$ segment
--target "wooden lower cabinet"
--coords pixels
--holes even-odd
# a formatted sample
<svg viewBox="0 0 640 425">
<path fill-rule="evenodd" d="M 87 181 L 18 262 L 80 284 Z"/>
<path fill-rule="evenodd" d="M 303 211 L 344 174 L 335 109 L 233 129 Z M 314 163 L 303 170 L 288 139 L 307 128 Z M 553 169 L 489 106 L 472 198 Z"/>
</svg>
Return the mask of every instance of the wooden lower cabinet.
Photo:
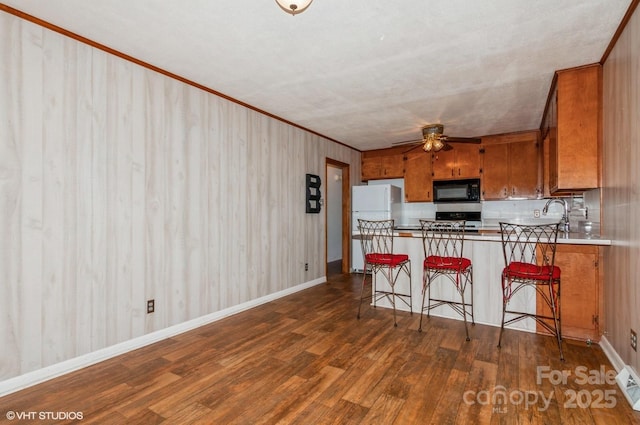
<svg viewBox="0 0 640 425">
<path fill-rule="evenodd" d="M 555 263 L 561 270 L 560 300 L 562 332 L 563 338 L 597 342 L 600 338 L 601 304 L 602 298 L 600 270 L 601 251 L 599 246 L 585 245 L 558 244 L 557 249 Z M 550 314 L 549 309 L 538 294 L 537 303 L 537 314 Z M 547 333 L 539 324 L 537 329 L 539 333 Z"/>
</svg>

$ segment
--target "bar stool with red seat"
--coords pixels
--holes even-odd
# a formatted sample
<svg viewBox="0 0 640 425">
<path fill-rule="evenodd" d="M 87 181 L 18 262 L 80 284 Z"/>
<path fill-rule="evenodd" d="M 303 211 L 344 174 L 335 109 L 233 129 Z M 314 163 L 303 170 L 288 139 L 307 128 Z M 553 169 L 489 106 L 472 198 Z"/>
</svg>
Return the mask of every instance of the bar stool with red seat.
<svg viewBox="0 0 640 425">
<path fill-rule="evenodd" d="M 555 258 L 557 238 L 559 223 L 527 225 L 500 222 L 500 226 L 505 265 L 501 275 L 503 298 L 503 312 L 498 347 L 500 347 L 503 333 L 505 326 L 523 319 L 532 318 L 556 338 L 560 353 L 560 359 L 564 360 L 562 346 L 560 304 L 560 293 L 561 271 L 559 267 L 555 265 Z M 537 306 L 535 312 L 507 310 L 509 303 L 515 295 L 527 287 L 534 288 L 540 299 L 544 301 L 550 312 L 546 313 Z M 504 321 L 507 314 L 514 315 L 508 320 Z"/>
<path fill-rule="evenodd" d="M 389 300 L 393 306 L 394 326 L 397 326 L 396 313 L 396 299 L 401 300 L 409 309 L 412 315 L 411 292 L 411 271 L 410 260 L 407 254 L 396 254 L 393 250 L 393 238 L 394 220 L 369 220 L 357 219 L 364 259 L 364 268 L 360 301 L 357 318 L 360 318 L 361 307 L 363 299 L 371 297 L 374 309 L 378 300 L 385 298 Z M 409 280 L 409 293 L 396 293 L 395 286 L 400 273 L 405 273 Z M 368 269 L 372 273 L 372 293 L 370 297 L 364 297 L 364 289 Z M 377 288 L 376 281 L 379 272 L 388 283 L 390 290 Z"/>
<path fill-rule="evenodd" d="M 473 282 L 472 263 L 470 259 L 463 257 L 465 220 L 437 221 L 420 219 L 424 251 L 422 309 L 418 331 L 422 331 L 423 313 L 426 309 L 428 318 L 431 310 L 443 305 L 448 305 L 455 311 L 462 316 L 465 324 L 466 340 L 470 340 L 467 321 L 467 315 L 471 317 L 472 324 L 475 325 L 473 310 Z M 442 297 L 433 298 L 430 290 L 439 276 L 443 276 L 453 283 L 461 299 L 454 299 Z M 469 295 L 470 301 L 464 299 L 468 288 Z M 425 299 L 429 300 L 425 308 Z"/>
</svg>

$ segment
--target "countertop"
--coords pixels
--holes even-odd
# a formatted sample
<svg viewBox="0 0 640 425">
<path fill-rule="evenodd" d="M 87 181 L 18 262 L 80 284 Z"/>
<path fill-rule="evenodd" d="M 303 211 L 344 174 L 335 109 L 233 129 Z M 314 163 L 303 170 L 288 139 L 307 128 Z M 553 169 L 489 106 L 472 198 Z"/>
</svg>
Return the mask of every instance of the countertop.
<svg viewBox="0 0 640 425">
<path fill-rule="evenodd" d="M 557 244 L 572 244 L 595 245 L 607 246 L 611 245 L 611 240 L 604 238 L 599 235 L 580 232 L 558 232 Z M 501 241 L 500 230 L 492 227 L 478 229 L 478 232 L 469 232 L 465 233 L 465 239 L 469 240 L 488 241 Z M 393 234 L 399 237 L 421 237 L 421 231 L 417 227 L 414 229 L 408 229 L 396 230 Z M 353 233 L 358 235 L 358 232 Z"/>
</svg>

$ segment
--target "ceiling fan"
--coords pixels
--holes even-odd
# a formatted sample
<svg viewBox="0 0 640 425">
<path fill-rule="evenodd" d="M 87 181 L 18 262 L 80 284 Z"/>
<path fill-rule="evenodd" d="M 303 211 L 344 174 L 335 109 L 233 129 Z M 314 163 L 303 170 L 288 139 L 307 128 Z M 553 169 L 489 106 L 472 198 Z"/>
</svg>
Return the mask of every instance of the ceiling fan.
<svg viewBox="0 0 640 425">
<path fill-rule="evenodd" d="M 422 127 L 423 138 L 415 140 L 393 143 L 395 145 L 413 144 L 422 145 L 423 150 L 427 152 L 444 150 L 445 151 L 453 149 L 450 143 L 466 143 L 481 144 L 481 138 L 453 137 L 447 136 L 443 134 L 444 126 L 441 124 L 430 124 Z"/>
</svg>

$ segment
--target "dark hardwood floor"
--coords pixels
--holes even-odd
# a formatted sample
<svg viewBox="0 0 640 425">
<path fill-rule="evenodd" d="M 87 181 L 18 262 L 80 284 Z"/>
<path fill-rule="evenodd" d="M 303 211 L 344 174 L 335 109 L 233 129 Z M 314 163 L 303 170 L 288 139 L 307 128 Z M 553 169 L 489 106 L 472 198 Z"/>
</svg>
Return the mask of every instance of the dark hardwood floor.
<svg viewBox="0 0 640 425">
<path fill-rule="evenodd" d="M 335 261 L 329 262 L 327 264 L 327 277 L 329 278 L 333 277 L 342 273 L 342 259 L 340 259 Z"/>
<path fill-rule="evenodd" d="M 64 420 L 9 420 L 10 412 L 81 412 L 81 424 L 441 424 L 640 424 L 640 414 L 633 411 L 617 386 L 596 375 L 584 384 L 584 373 L 614 370 L 600 348 L 566 340 L 564 363 L 559 360 L 557 347 L 551 337 L 506 330 L 501 350 L 496 347 L 499 328 L 480 325 L 470 328 L 472 341 L 466 342 L 462 322 L 434 317 L 424 321 L 422 334 L 417 331 L 419 314 L 399 313 L 397 329 L 393 326 L 391 310 L 364 306 L 361 320 L 356 317 L 361 275 L 333 275 L 329 282 L 42 384 L 0 398 L 0 423 L 72 423 Z M 562 371 L 572 373 L 563 380 Z"/>
</svg>

